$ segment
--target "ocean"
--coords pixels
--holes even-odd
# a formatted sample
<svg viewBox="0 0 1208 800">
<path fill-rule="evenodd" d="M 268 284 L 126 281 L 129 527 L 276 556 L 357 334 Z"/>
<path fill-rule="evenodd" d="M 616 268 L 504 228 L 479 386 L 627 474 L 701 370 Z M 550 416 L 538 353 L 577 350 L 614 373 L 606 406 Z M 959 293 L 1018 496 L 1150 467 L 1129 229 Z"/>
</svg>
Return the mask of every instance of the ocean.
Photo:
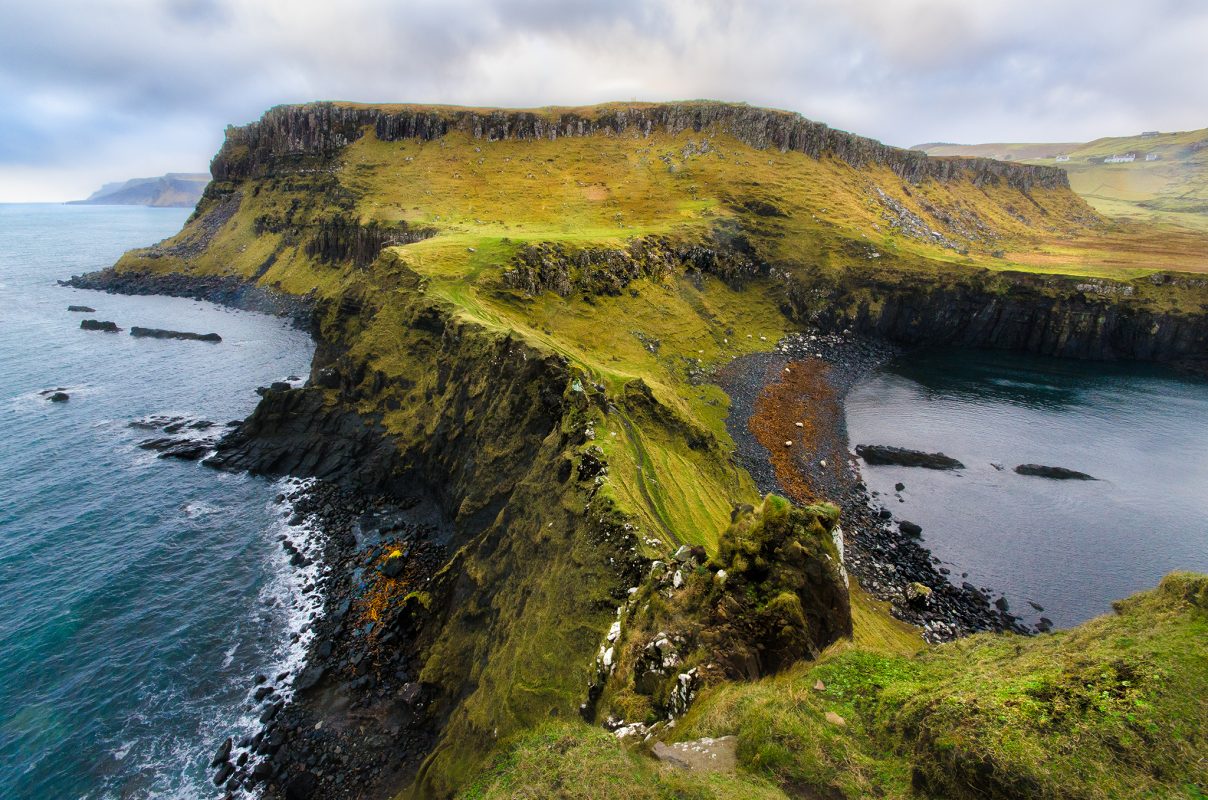
<svg viewBox="0 0 1208 800">
<path fill-rule="evenodd" d="M 255 731 L 255 718 L 247 701 L 256 673 L 272 676 L 299 663 L 306 640 L 305 621 L 314 610 L 299 589 L 314 576 L 290 567 L 279 542 L 290 510 L 275 501 L 284 486 L 261 478 L 217 472 L 197 464 L 160 459 L 135 445 L 155 433 L 129 427 L 130 422 L 149 415 L 185 416 L 223 424 L 247 416 L 258 402 L 255 387 L 307 373 L 314 346 L 307 335 L 279 319 L 184 299 L 116 296 L 58 287 L 55 280 L 110 265 L 128 248 L 150 244 L 177 231 L 188 216 L 188 210 L 66 205 L 0 205 L 0 588 L 0 797 L 12 800 L 57 798 L 195 798 L 216 795 L 206 764 L 224 737 Z M 79 329 L 81 318 L 222 335 L 222 343 L 148 339 Z M 62 387 L 71 397 L 66 403 L 50 403 L 42 391 Z M 68 304 L 92 306 L 96 314 L 68 313 Z"/>
<path fill-rule="evenodd" d="M 864 480 L 896 517 L 921 524 L 923 544 L 942 560 L 953 581 L 1004 592 L 1012 612 L 1034 625 L 1043 616 L 1062 628 L 1110 611 L 1111 601 L 1150 587 L 1172 569 L 1208 571 L 1208 381 L 1155 365 L 1086 362 L 990 351 L 934 350 L 907 354 L 852 389 L 845 407 L 851 444 L 895 445 L 930 452 L 940 451 L 965 463 L 966 469 L 950 472 L 891 466 L 863 466 Z M 1028 463 L 1064 467 L 1090 474 L 1096 481 L 1060 481 L 1014 474 L 1014 466 Z"/>
</svg>

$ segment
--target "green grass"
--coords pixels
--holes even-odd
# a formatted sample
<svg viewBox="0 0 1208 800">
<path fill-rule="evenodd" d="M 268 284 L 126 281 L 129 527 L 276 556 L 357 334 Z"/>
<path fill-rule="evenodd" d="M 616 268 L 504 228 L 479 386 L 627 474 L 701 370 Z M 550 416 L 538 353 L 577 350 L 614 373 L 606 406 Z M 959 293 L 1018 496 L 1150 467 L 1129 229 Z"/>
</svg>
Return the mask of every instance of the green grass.
<svg viewBox="0 0 1208 800">
<path fill-rule="evenodd" d="M 1031 638 L 985 634 L 926 650 L 913 658 L 850 648 L 790 673 L 750 685 L 728 684 L 701 698 L 674 735 L 681 739 L 738 732 L 743 766 L 781 784 L 836 789 L 846 797 L 952 796 L 957 797 L 1196 798 L 1208 785 L 1208 648 L 1208 575 L 1168 575 L 1159 588 L 1118 603 L 1119 613 L 1095 619 L 1074 629 Z M 848 724 L 841 728 L 825 721 L 827 710 L 839 714 Z"/>
<path fill-rule="evenodd" d="M 694 774 L 672 767 L 663 766 L 642 755 L 626 751 L 612 735 L 598 728 L 572 723 L 545 727 L 516 738 L 490 769 L 458 796 L 464 800 L 543 800 L 550 798 L 593 800 L 600 798 L 621 798 L 640 800 L 770 800 L 786 797 L 778 788 L 764 780 L 748 774 Z"/>
</svg>

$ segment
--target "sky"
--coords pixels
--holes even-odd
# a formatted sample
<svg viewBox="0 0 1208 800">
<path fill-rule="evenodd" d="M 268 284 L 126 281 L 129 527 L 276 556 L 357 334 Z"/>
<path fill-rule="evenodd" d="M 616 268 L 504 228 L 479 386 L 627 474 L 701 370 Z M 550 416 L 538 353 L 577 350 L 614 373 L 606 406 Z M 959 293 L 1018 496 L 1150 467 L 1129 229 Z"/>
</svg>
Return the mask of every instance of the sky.
<svg viewBox="0 0 1208 800">
<path fill-rule="evenodd" d="M 170 172 L 205 172 L 228 124 L 246 124 L 273 105 L 326 99 L 502 106 L 578 105 L 615 100 L 718 99 L 788 109 L 824 123 L 904 147 L 923 142 L 1085 141 L 1103 136 L 1208 127 L 1208 3 L 1203 0 L 703 0 L 412 0 L 4 0 L 0 5 L 0 202 L 55 201 L 85 197 L 103 183 Z"/>
</svg>

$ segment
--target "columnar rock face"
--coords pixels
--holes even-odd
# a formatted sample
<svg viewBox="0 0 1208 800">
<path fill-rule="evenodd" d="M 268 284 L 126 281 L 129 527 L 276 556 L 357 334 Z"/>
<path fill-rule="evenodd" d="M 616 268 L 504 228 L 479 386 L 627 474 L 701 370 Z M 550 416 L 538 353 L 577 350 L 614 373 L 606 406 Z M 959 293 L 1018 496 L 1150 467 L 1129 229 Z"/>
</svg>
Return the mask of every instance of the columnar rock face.
<svg viewBox="0 0 1208 800">
<path fill-rule="evenodd" d="M 1082 279 L 975 271 L 956 281 L 920 281 L 907 285 L 899 281 L 853 280 L 836 283 L 821 276 L 790 281 L 786 291 L 785 310 L 790 316 L 831 329 L 850 328 L 868 334 L 908 344 L 943 344 L 1013 350 L 1054 356 L 1098 360 L 1134 359 L 1138 360 L 1203 362 L 1208 351 L 1208 321 L 1203 314 L 1174 312 L 1150 308 L 1140 299 L 1099 296 L 1097 285 Z M 1158 275 L 1145 279 L 1154 282 L 1199 282 L 1199 278 L 1174 278 Z M 1122 285 L 1128 291 L 1136 286 Z"/>
<path fill-rule="evenodd" d="M 936 158 L 831 128 L 791 112 L 763 109 L 740 104 L 702 102 L 605 106 L 586 112 L 568 109 L 480 111 L 454 107 L 372 106 L 324 103 L 272 108 L 258 121 L 244 127 L 228 127 L 225 144 L 210 166 L 215 180 L 224 181 L 262 175 L 278 160 L 326 159 L 360 137 L 367 126 L 372 126 L 379 140 L 391 141 L 410 138 L 432 140 L 457 130 L 482 139 L 548 139 L 604 133 L 614 135 L 648 135 L 658 130 L 673 134 L 710 130 L 730 135 L 751 146 L 801 152 L 817 159 L 830 155 L 853 166 L 884 165 L 907 181 L 968 179 L 979 185 L 1004 183 L 1025 192 L 1033 188 L 1069 188 L 1066 173 L 1059 168 L 1011 164 L 982 158 Z"/>
</svg>

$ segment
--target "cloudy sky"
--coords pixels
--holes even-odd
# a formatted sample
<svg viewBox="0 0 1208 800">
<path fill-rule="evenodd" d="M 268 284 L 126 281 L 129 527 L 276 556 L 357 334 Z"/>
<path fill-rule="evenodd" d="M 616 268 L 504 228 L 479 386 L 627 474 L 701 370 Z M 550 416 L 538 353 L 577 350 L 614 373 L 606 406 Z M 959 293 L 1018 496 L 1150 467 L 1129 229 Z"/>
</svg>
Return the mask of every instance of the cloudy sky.
<svg viewBox="0 0 1208 800">
<path fill-rule="evenodd" d="M 3 0 L 0 15 L 0 202 L 68 199 L 87 195 L 103 182 L 173 171 L 205 171 L 227 124 L 246 123 L 274 104 L 324 99 L 518 106 L 591 103 L 605 100 L 715 98 L 790 109 L 820 121 L 906 147 L 924 141 L 1077 141 L 1150 129 L 1172 130 L 1208 127 L 1208 3 L 1201 0 L 733 0 L 392 0 Z"/>
</svg>

